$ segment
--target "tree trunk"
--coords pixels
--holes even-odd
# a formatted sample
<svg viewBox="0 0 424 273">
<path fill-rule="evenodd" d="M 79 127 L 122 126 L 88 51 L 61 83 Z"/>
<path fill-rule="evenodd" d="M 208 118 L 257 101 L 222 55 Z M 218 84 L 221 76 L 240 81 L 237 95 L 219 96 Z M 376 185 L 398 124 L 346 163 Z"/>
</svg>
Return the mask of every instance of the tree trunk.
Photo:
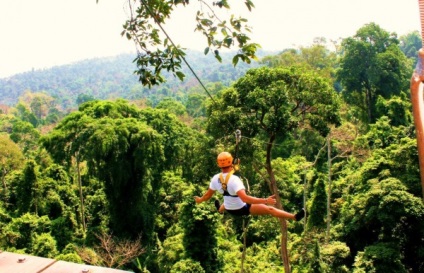
<svg viewBox="0 0 424 273">
<path fill-rule="evenodd" d="M 80 164 L 79 157 L 77 154 L 76 159 L 77 175 L 79 190 L 80 196 L 81 214 L 81 222 L 83 229 L 84 233 L 86 231 L 86 227 L 84 214 L 84 204 L 82 188 L 82 184 L 80 170 Z"/>
<path fill-rule="evenodd" d="M 372 100 L 371 88 L 367 88 L 366 93 L 366 103 L 367 109 L 368 123 L 372 123 L 373 122 L 372 117 L 372 112 L 371 108 Z"/>
<path fill-rule="evenodd" d="M 272 135 L 267 145 L 266 162 L 266 169 L 270 179 L 270 185 L 272 194 L 275 194 L 277 203 L 276 204 L 277 209 L 283 209 L 274 173 L 271 164 L 271 155 L 274 139 L 275 141 L 275 135 Z M 285 271 L 285 273 L 290 273 L 291 271 L 289 262 L 289 258 L 287 246 L 287 222 L 285 219 L 279 218 L 280 227 L 281 235 L 281 253 Z"/>
<path fill-rule="evenodd" d="M 303 207 L 306 208 L 306 207 L 308 191 L 307 178 L 307 174 L 305 171 L 304 178 L 304 185 L 303 202 Z M 303 223 L 303 230 L 306 231 L 307 217 L 306 209 L 305 210 L 305 219 Z"/>
<path fill-rule="evenodd" d="M 5 204 L 8 202 L 6 202 L 7 200 L 7 186 L 5 176 L 6 176 L 5 172 L 2 172 L 2 182 L 4 190 L 4 192 L 3 192 Z"/>
<path fill-rule="evenodd" d="M 327 216 L 326 223 L 326 243 L 328 244 L 330 236 L 331 213 L 331 209 L 330 207 L 331 203 L 332 185 L 332 175 L 331 171 L 332 165 L 331 152 L 332 154 L 331 145 L 331 138 L 329 135 L 327 139 L 328 157 L 328 185 L 327 204 Z"/>
<path fill-rule="evenodd" d="M 420 49 L 418 53 L 418 67 L 412 76 L 410 88 L 411 92 L 411 100 L 416 133 L 417 143 L 419 162 L 420 176 L 422 188 L 422 197 L 424 202 L 424 115 L 423 88 L 424 74 L 423 70 L 424 64 L 424 49 Z"/>
</svg>

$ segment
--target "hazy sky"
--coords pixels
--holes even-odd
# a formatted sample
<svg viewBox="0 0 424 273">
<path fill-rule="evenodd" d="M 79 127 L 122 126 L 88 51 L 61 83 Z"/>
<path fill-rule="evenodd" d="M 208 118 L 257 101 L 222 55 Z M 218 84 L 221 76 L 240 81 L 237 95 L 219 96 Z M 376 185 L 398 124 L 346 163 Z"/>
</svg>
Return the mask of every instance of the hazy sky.
<svg viewBox="0 0 424 273">
<path fill-rule="evenodd" d="M 125 38 L 121 37 L 122 26 L 127 16 L 126 0 L 99 0 L 98 5 L 95 0 L 0 0 L 0 78 L 33 69 L 41 69 L 97 57 L 111 56 L 123 53 L 135 52 L 133 44 Z M 247 12 L 242 0 L 228 0 L 234 9 L 233 13 L 242 13 L 249 18 L 249 24 L 253 29 L 252 40 L 262 45 L 263 50 L 281 50 L 289 47 L 306 46 L 312 42 L 315 37 L 324 37 L 328 39 L 345 38 L 354 35 L 359 28 L 373 21 L 389 32 L 396 32 L 399 36 L 421 28 L 418 9 L 418 0 L 269 0 L 252 0 L 256 6 L 251 13 Z M 191 0 L 190 8 L 178 10 L 174 20 L 165 27 L 175 42 L 184 47 L 203 50 L 206 44 L 201 34 L 193 32 L 195 25 L 193 10 L 198 7 L 198 1 Z"/>
</svg>

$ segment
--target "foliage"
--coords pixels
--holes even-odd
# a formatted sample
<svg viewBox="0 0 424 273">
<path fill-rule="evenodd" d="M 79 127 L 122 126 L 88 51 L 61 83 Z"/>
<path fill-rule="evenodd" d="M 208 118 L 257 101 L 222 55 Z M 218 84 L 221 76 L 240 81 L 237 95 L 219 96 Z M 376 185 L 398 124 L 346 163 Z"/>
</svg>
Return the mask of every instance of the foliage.
<svg viewBox="0 0 424 273">
<path fill-rule="evenodd" d="M 185 62 L 185 50 L 175 44 L 162 27 L 172 16 L 172 14 L 177 7 L 184 7 L 190 4 L 188 0 L 168 1 L 170 0 L 142 0 L 134 3 L 129 2 L 130 10 L 130 18 L 125 22 L 122 35 L 134 41 L 137 48 L 138 54 L 134 61 L 138 68 L 135 73 L 139 76 L 139 81 L 144 85 L 150 87 L 165 82 L 162 70 L 169 72 L 173 75 L 181 80 L 186 76 L 182 71 L 182 63 Z M 214 55 L 217 60 L 221 61 L 222 59 L 219 53 L 219 49 L 224 48 L 230 48 L 235 45 L 240 49 L 233 57 L 232 62 L 235 67 L 239 60 L 250 63 L 252 59 L 256 59 L 256 52 L 260 45 L 249 42 L 250 38 L 245 33 L 250 31 L 250 27 L 246 24 L 247 20 L 243 18 L 231 15 L 229 20 L 221 20 L 217 15 L 216 10 L 221 8 L 230 9 L 228 1 L 224 1 L 212 2 L 213 6 L 206 1 L 199 1 L 200 7 L 196 14 L 196 26 L 195 30 L 201 32 L 207 39 L 207 46 L 204 52 L 206 55 L 209 51 L 213 51 Z M 244 2 L 250 11 L 253 6 L 253 1 L 247 0 Z"/>
<path fill-rule="evenodd" d="M 359 29 L 354 37 L 344 39 L 342 45 L 344 53 L 342 57 L 338 74 L 338 78 L 341 82 L 344 88 L 343 94 L 346 101 L 354 107 L 358 107 L 362 113 L 357 118 L 367 123 L 374 123 L 378 117 L 375 110 L 376 101 L 379 95 L 387 99 L 394 95 L 399 95 L 401 91 L 406 90 L 408 86 L 408 80 L 412 71 L 406 57 L 401 51 L 398 46 L 399 42 L 395 33 L 390 34 L 374 23 L 370 23 Z"/>
<path fill-rule="evenodd" d="M 40 132 L 32 125 L 28 122 L 23 121 L 18 119 L 13 124 L 12 131 L 10 137 L 13 141 L 19 145 L 24 153 L 32 153 L 38 146 L 38 141 L 40 137 Z"/>
<path fill-rule="evenodd" d="M 218 221 L 217 220 L 216 214 L 209 209 L 203 204 L 197 206 L 191 196 L 184 201 L 180 209 L 180 224 L 184 230 L 183 244 L 187 258 L 200 263 L 200 264 L 206 273 L 219 272 L 222 266 L 222 261 L 217 260 L 217 248 L 216 229 Z"/>
<path fill-rule="evenodd" d="M 245 271 L 258 273 L 262 272 L 267 273 L 278 272 L 282 272 L 283 268 L 279 251 L 276 240 L 275 239 L 262 244 L 253 244 L 247 251 L 245 265 Z"/>
<path fill-rule="evenodd" d="M 179 261 L 185 259 L 185 253 L 183 243 L 183 231 L 181 225 L 175 224 L 168 229 L 167 236 L 159 247 L 158 256 L 158 263 L 160 272 L 169 272 L 174 265 Z"/>
<path fill-rule="evenodd" d="M 418 30 L 409 33 L 405 35 L 403 35 L 399 38 L 400 42 L 400 48 L 402 51 L 406 56 L 407 57 L 411 59 L 411 65 L 414 66 L 417 64 L 418 58 L 418 50 L 422 48 L 422 39 L 420 34 Z"/>
<path fill-rule="evenodd" d="M 24 157 L 21 151 L 17 145 L 6 135 L 0 134 L 0 175 L 3 189 L 2 196 L 4 201 L 7 197 L 7 187 L 6 176 L 14 170 L 18 169 L 22 166 Z"/>
<path fill-rule="evenodd" d="M 61 254 L 55 257 L 56 260 L 60 261 L 73 262 L 71 263 L 83 264 L 82 258 L 77 255 L 79 254 L 73 253 L 70 253 L 66 254 Z"/>
<path fill-rule="evenodd" d="M 409 272 L 401 262 L 401 257 L 396 245 L 391 243 L 378 243 L 378 244 L 367 247 L 364 252 L 359 253 L 355 261 L 353 273 L 377 272 L 391 272 L 395 273 Z"/>
<path fill-rule="evenodd" d="M 170 273 L 204 273 L 206 272 L 202 267 L 200 263 L 201 262 L 190 260 L 192 259 L 182 259 L 184 260 L 180 260 L 172 266 Z"/>
<path fill-rule="evenodd" d="M 37 175 L 38 177 L 35 162 L 31 161 L 28 161 L 22 173 L 22 178 L 17 181 L 17 190 L 18 194 L 16 197 L 17 201 L 16 203 L 18 211 L 20 215 L 30 212 L 38 214 L 37 208 L 37 204 L 40 196 L 39 193 L 39 189 Z"/>
<path fill-rule="evenodd" d="M 397 127 L 400 126 L 406 126 L 411 125 L 413 121 L 412 114 L 410 110 L 412 107 L 409 99 L 406 94 L 402 92 L 399 96 L 393 96 L 389 99 L 385 99 L 381 96 L 377 97 L 376 108 L 376 114 L 381 117 L 386 115 L 390 120 L 390 125 Z"/>
<path fill-rule="evenodd" d="M 177 116 L 181 116 L 181 115 L 185 114 L 186 110 L 183 104 L 169 98 L 161 101 L 156 105 L 156 108 L 161 109 L 165 109 L 174 114 Z"/>
<path fill-rule="evenodd" d="M 323 262 L 328 266 L 329 272 L 340 273 L 345 273 L 349 272 L 349 268 L 345 265 L 348 264 L 348 259 L 350 255 L 350 250 L 345 243 L 338 241 L 334 241 L 327 245 L 324 245 L 321 249 L 321 253 Z"/>
<path fill-rule="evenodd" d="M 309 215 L 307 223 L 308 229 L 317 228 L 325 228 L 326 224 L 326 216 L 327 210 L 326 206 L 327 198 L 327 194 L 325 185 L 324 180 L 325 179 L 322 175 L 317 178 L 314 187 L 314 191 L 312 195 L 311 205 L 309 209 Z"/>
<path fill-rule="evenodd" d="M 260 60 L 260 63 L 270 67 L 304 66 L 314 70 L 322 76 L 329 79 L 335 80 L 335 74 L 338 64 L 337 53 L 329 49 L 324 38 L 316 38 L 311 46 L 305 47 L 302 46 L 297 49 L 292 48 L 283 50 L 282 52 L 277 55 L 266 56 Z"/>
<path fill-rule="evenodd" d="M 40 234 L 36 234 L 34 239 L 33 248 L 32 252 L 36 255 L 38 256 L 50 258 L 54 258 L 57 254 L 56 241 L 49 233 L 44 233 Z"/>
<path fill-rule="evenodd" d="M 225 90 L 215 103 L 209 105 L 209 122 L 208 129 L 213 135 L 220 136 L 223 132 L 228 134 L 232 128 L 228 128 L 228 124 L 233 124 L 249 137 L 255 136 L 262 131 L 267 137 L 274 138 L 282 133 L 288 134 L 293 130 L 301 126 L 310 126 L 324 135 L 328 132 L 327 123 L 339 123 L 337 114 L 338 104 L 338 98 L 325 79 L 317 76 L 311 71 L 293 67 L 272 69 L 263 67 L 263 68 L 249 70 L 247 74 L 236 82 L 233 87 Z"/>
<path fill-rule="evenodd" d="M 0 236 L 1 236 L 1 240 L 6 249 L 11 249 L 22 250 L 28 253 L 31 253 L 34 246 L 35 240 L 37 236 L 45 233 L 49 233 L 51 229 L 51 223 L 47 216 L 40 217 L 29 213 L 27 213 L 19 217 L 13 218 L 12 221 L 5 225 Z"/>
<path fill-rule="evenodd" d="M 308 271 L 308 272 L 313 273 L 318 273 L 325 272 L 324 269 L 325 268 L 321 259 L 320 248 L 318 241 L 316 241 L 315 244 L 314 251 L 313 251 L 315 259 L 313 261 L 310 266 L 310 268 Z"/>
<path fill-rule="evenodd" d="M 192 190 L 192 186 L 181 178 L 180 176 L 170 171 L 166 171 L 163 175 L 162 180 L 162 186 L 159 192 L 158 197 L 156 201 L 158 205 L 161 212 L 155 219 L 157 231 L 159 238 L 164 239 L 169 235 L 165 237 L 165 233 L 170 229 L 172 225 L 178 222 L 178 211 L 180 206 L 183 201 L 186 194 Z"/>
<path fill-rule="evenodd" d="M 124 236 L 137 236 L 141 229 L 145 230 L 148 241 L 153 231 L 153 217 L 156 205 L 150 201 L 153 196 L 157 180 L 161 169 L 163 159 L 162 155 L 161 138 L 157 132 L 136 118 L 140 116 L 136 109 L 124 102 L 110 103 L 93 101 L 82 105 L 79 112 L 75 112 L 63 120 L 50 135 L 43 138 L 43 143 L 46 148 L 58 162 L 70 162 L 73 156 L 77 156 L 80 161 L 87 161 L 87 165 L 90 172 L 104 182 L 111 217 L 110 225 L 117 235 Z M 127 223 L 125 227 L 121 225 L 123 221 Z M 143 214 L 143 218 L 138 217 Z"/>
<path fill-rule="evenodd" d="M 418 238 L 422 238 L 424 229 L 423 228 L 424 207 L 420 199 L 406 192 L 404 187 L 397 179 L 391 178 L 379 181 L 375 179 L 368 182 L 371 186 L 370 190 L 364 193 L 357 194 L 343 206 L 343 220 L 347 245 L 352 249 L 354 255 L 358 251 L 363 251 L 368 246 L 374 245 L 378 243 L 392 243 L 399 247 L 400 257 L 404 257 L 402 263 L 415 270 L 422 267 L 421 261 L 409 259 L 411 251 L 415 253 L 423 253 Z"/>
</svg>

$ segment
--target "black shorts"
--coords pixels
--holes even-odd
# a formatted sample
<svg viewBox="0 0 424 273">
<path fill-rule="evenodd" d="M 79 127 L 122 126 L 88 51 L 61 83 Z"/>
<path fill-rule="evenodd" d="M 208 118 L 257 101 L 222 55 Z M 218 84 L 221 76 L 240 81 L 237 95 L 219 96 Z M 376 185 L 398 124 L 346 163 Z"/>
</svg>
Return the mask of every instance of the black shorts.
<svg viewBox="0 0 424 273">
<path fill-rule="evenodd" d="M 238 216 L 242 216 L 249 215 L 250 214 L 250 210 L 251 204 L 245 204 L 242 208 L 235 210 L 226 210 L 232 215 Z"/>
</svg>

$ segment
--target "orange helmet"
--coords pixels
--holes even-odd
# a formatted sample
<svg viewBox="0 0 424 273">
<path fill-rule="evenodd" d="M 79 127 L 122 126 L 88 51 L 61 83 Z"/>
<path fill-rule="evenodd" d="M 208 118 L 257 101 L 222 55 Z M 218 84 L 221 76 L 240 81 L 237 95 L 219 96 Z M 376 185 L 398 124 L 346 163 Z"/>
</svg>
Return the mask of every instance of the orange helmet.
<svg viewBox="0 0 424 273">
<path fill-rule="evenodd" d="M 222 152 L 218 155 L 217 159 L 217 163 L 220 168 L 228 167 L 232 165 L 233 161 L 233 159 L 232 155 L 228 152 Z"/>
</svg>

